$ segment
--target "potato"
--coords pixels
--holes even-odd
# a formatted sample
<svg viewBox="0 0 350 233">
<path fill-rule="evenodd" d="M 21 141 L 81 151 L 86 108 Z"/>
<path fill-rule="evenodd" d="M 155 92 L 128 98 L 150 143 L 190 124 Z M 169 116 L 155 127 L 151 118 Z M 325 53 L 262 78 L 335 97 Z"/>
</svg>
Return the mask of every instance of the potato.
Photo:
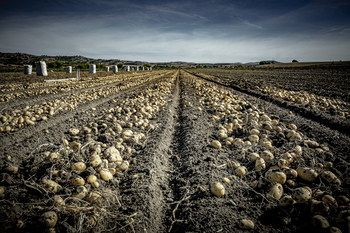
<svg viewBox="0 0 350 233">
<path fill-rule="evenodd" d="M 248 156 L 249 160 L 254 161 L 258 160 L 256 159 L 261 157 L 258 155 L 260 154 L 254 153 L 250 153 Z"/>
<path fill-rule="evenodd" d="M 69 128 L 69 133 L 71 136 L 75 136 L 79 134 L 80 131 L 77 129 L 71 128 L 70 130 Z"/>
<path fill-rule="evenodd" d="M 99 183 L 96 181 L 92 183 L 91 182 L 91 186 L 95 188 L 98 188 L 99 187 Z"/>
<path fill-rule="evenodd" d="M 80 185 L 84 185 L 85 183 L 84 179 L 81 177 L 75 177 L 71 179 L 71 182 L 73 186 Z"/>
<path fill-rule="evenodd" d="M 240 229 L 249 230 L 254 229 L 254 223 L 250 220 L 245 219 L 241 219 L 238 225 L 238 226 Z"/>
<path fill-rule="evenodd" d="M 280 199 L 282 197 L 283 193 L 283 188 L 281 184 L 279 183 L 274 183 L 270 188 L 268 192 L 266 194 L 266 198 L 271 201 L 275 201 Z"/>
<path fill-rule="evenodd" d="M 4 170 L 10 173 L 15 174 L 18 172 L 18 167 L 16 166 L 9 166 L 4 169 Z"/>
<path fill-rule="evenodd" d="M 102 196 L 101 197 L 100 193 L 96 192 L 92 192 L 85 198 L 86 200 L 86 201 L 92 204 L 96 204 L 100 205 L 104 200 Z"/>
<path fill-rule="evenodd" d="M 278 166 L 281 168 L 285 168 L 289 167 L 289 162 L 286 160 L 281 158 L 281 159 L 278 160 Z"/>
<path fill-rule="evenodd" d="M 335 199 L 335 198 L 330 195 L 324 195 L 322 198 L 322 200 L 323 202 L 332 204 L 337 207 L 338 207 L 338 205 Z"/>
<path fill-rule="evenodd" d="M 339 202 L 340 204 L 341 205 L 347 205 L 350 201 L 350 199 L 347 197 L 343 195 L 341 195 L 337 197 L 338 204 Z"/>
<path fill-rule="evenodd" d="M 220 182 L 216 182 L 212 184 L 210 188 L 212 194 L 213 193 L 215 196 L 220 197 L 221 197 L 225 195 L 225 188 Z"/>
<path fill-rule="evenodd" d="M 53 211 L 49 211 L 47 212 L 46 212 L 41 215 L 41 219 L 40 220 L 45 227 L 47 228 L 51 228 L 55 226 L 57 222 L 58 219 L 57 214 Z"/>
<path fill-rule="evenodd" d="M 266 167 L 265 160 L 262 158 L 258 157 L 255 162 L 255 170 L 258 172 L 263 170 L 267 168 Z"/>
<path fill-rule="evenodd" d="M 88 183 L 92 183 L 96 181 L 97 181 L 97 177 L 95 175 L 90 175 L 87 179 L 87 181 Z"/>
<path fill-rule="evenodd" d="M 292 197 L 297 203 L 304 203 L 311 199 L 312 192 L 311 191 L 309 188 L 301 187 L 299 188 L 295 188 L 297 189 L 293 190 Z"/>
<path fill-rule="evenodd" d="M 224 177 L 222 181 L 225 183 L 229 183 L 230 181 L 228 178 Z"/>
<path fill-rule="evenodd" d="M 298 175 L 297 171 L 294 169 L 288 168 L 290 169 L 287 169 L 283 172 L 286 174 L 287 178 L 289 178 L 293 179 L 297 177 Z"/>
<path fill-rule="evenodd" d="M 129 162 L 128 161 L 124 161 L 117 167 L 117 171 L 121 171 L 122 172 L 126 171 L 129 167 Z"/>
<path fill-rule="evenodd" d="M 281 159 L 283 159 L 287 161 L 288 163 L 292 163 L 293 161 L 293 156 L 289 153 L 287 152 L 281 155 Z"/>
<path fill-rule="evenodd" d="M 317 179 L 318 175 L 316 171 L 312 169 L 305 167 L 299 167 L 295 170 L 297 171 L 299 177 L 304 180 L 311 182 L 315 181 Z"/>
<path fill-rule="evenodd" d="M 99 173 L 101 177 L 104 181 L 108 181 L 112 179 L 113 179 L 113 175 L 110 171 L 106 169 L 102 169 Z"/>
<path fill-rule="evenodd" d="M 259 136 L 255 134 L 253 134 L 249 136 L 248 139 L 250 142 L 257 143 L 259 142 Z"/>
<path fill-rule="evenodd" d="M 275 157 L 273 155 L 270 151 L 266 150 L 262 152 L 261 157 L 262 158 L 267 162 L 268 161 L 273 159 Z"/>
<path fill-rule="evenodd" d="M 98 156 L 93 157 L 93 159 L 89 162 L 90 164 L 93 168 L 98 167 L 102 162 L 102 158 L 101 160 L 100 156 L 96 155 Z"/>
<path fill-rule="evenodd" d="M 240 166 L 238 167 L 234 170 L 234 171 L 237 176 L 242 176 L 246 174 L 247 172 L 247 168 L 244 166 Z"/>
<path fill-rule="evenodd" d="M 279 200 L 279 206 L 286 208 L 292 206 L 295 202 L 292 197 L 293 196 L 288 195 L 283 197 Z"/>
<path fill-rule="evenodd" d="M 252 129 L 250 132 L 250 135 L 258 135 L 259 136 L 260 135 L 260 131 L 256 129 Z"/>
<path fill-rule="evenodd" d="M 215 140 L 214 141 L 213 140 L 211 144 L 214 148 L 219 149 L 221 148 L 221 143 L 219 141 Z"/>
<path fill-rule="evenodd" d="M 2 186 L 0 186 L 0 195 L 4 194 L 5 190 L 6 189 Z"/>
<path fill-rule="evenodd" d="M 81 144 L 75 141 L 74 141 L 70 143 L 69 144 L 70 149 L 75 150 L 80 149 L 81 148 Z"/>
<path fill-rule="evenodd" d="M 78 163 L 73 163 L 72 165 L 72 169 L 76 171 L 82 171 L 86 169 L 86 164 L 82 162 L 76 162 Z"/>
<path fill-rule="evenodd" d="M 324 216 L 328 215 L 329 209 L 330 209 L 326 203 L 322 201 L 312 200 L 311 201 L 311 213 L 315 215 L 324 215 Z"/>
<path fill-rule="evenodd" d="M 118 150 L 113 146 L 105 150 L 104 154 L 106 158 L 107 158 L 109 162 L 115 162 L 119 161 L 122 162 L 123 160 Z"/>
<path fill-rule="evenodd" d="M 55 195 L 51 201 L 50 202 L 51 205 L 54 206 L 59 207 L 57 206 L 65 205 L 64 200 L 63 201 L 62 197 Z"/>
<path fill-rule="evenodd" d="M 265 178 L 261 177 L 260 177 L 257 184 L 257 187 L 261 189 L 262 188 L 263 188 L 269 184 L 271 183 Z"/>
<path fill-rule="evenodd" d="M 343 210 L 339 212 L 336 218 L 336 223 L 341 223 L 350 221 L 349 220 L 350 214 L 350 210 Z"/>
<path fill-rule="evenodd" d="M 340 179 L 337 178 L 335 174 L 330 171 L 323 171 L 321 174 L 321 178 L 328 182 L 329 183 L 335 183 L 339 185 L 341 185 L 341 183 Z"/>
<path fill-rule="evenodd" d="M 277 170 L 270 170 L 266 172 L 265 177 L 272 182 L 276 182 L 282 184 L 284 184 L 285 183 L 287 178 L 286 177 L 285 173 L 282 172 Z"/>
<path fill-rule="evenodd" d="M 227 164 L 228 167 L 234 169 L 240 166 L 240 163 L 238 161 L 232 160 L 233 161 L 228 161 Z"/>
<path fill-rule="evenodd" d="M 330 227 L 330 225 L 327 219 L 324 217 L 320 215 L 316 215 L 312 217 L 312 222 L 315 227 L 324 228 L 324 229 Z"/>
<path fill-rule="evenodd" d="M 320 146 L 319 145 L 316 141 L 308 140 L 303 141 L 311 148 L 315 148 Z"/>
<path fill-rule="evenodd" d="M 72 197 L 78 198 L 80 199 L 84 199 L 86 196 L 88 192 L 86 188 L 85 187 L 81 185 L 77 185 L 75 189 L 75 191 L 72 195 Z"/>
<path fill-rule="evenodd" d="M 63 188 L 60 185 L 55 182 L 51 180 L 43 179 L 42 182 L 42 187 L 46 190 L 51 193 L 55 193 L 60 191 Z"/>
<path fill-rule="evenodd" d="M 339 228 L 335 227 L 331 227 L 329 232 L 332 233 L 342 233 L 342 232 Z"/>
<path fill-rule="evenodd" d="M 229 137 L 227 136 L 229 135 L 227 135 L 225 130 L 224 129 L 220 129 L 217 133 L 216 136 L 219 140 L 223 140 Z"/>
</svg>

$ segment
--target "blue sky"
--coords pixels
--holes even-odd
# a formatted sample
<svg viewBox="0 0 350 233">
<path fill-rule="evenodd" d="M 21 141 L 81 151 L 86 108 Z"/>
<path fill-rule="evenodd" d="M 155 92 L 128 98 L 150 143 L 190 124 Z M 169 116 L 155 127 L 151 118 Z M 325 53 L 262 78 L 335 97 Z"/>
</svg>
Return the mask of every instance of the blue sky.
<svg viewBox="0 0 350 233">
<path fill-rule="evenodd" d="M 35 1 L 23 0 L 0 0 L 0 52 L 21 52 L 39 55 L 79 55 L 95 58 L 149 61 L 149 62 L 182 61 L 202 63 L 207 62 L 217 63 L 224 62 L 247 62 L 273 59 L 282 62 L 289 62 L 293 60 L 304 61 L 350 60 L 350 2 L 346 0 L 325 1 L 321 0 L 312 1 L 308 0 L 273 0 L 259 1 L 241 0 L 235 1 L 225 0 L 179 1 L 157 0 L 120 1 L 100 0 L 39 0 Z"/>
</svg>

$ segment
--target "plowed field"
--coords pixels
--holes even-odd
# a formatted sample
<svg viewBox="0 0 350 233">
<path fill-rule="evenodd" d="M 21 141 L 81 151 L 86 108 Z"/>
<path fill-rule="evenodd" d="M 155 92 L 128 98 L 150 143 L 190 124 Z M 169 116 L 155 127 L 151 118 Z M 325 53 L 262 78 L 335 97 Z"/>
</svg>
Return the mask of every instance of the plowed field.
<svg viewBox="0 0 350 233">
<path fill-rule="evenodd" d="M 0 232 L 227 232 L 349 232 L 350 205 L 349 134 L 349 113 L 348 84 L 343 83 L 340 89 L 327 88 L 326 95 L 317 95 L 311 90 L 285 87 L 280 80 L 278 85 L 264 81 L 263 74 L 258 81 L 248 73 L 241 79 L 235 79 L 237 73 L 221 73 L 216 70 L 196 72 L 180 70 L 125 73 L 101 77 L 85 75 L 83 79 L 57 82 L 23 82 L 18 78 L 14 84 L 6 77 L 0 88 L 3 100 L 0 104 Z"/>
</svg>

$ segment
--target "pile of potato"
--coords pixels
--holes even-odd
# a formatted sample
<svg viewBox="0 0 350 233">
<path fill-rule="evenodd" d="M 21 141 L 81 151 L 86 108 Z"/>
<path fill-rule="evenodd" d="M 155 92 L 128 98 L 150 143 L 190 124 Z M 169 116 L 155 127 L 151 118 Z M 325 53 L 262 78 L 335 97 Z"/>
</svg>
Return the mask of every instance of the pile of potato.
<svg viewBox="0 0 350 233">
<path fill-rule="evenodd" d="M 115 189 L 116 185 L 130 168 L 130 155 L 140 149 L 139 145 L 145 144 L 148 134 L 157 127 L 151 122 L 157 117 L 156 113 L 164 108 L 168 104 L 167 100 L 173 90 L 176 74 L 163 81 L 151 85 L 146 89 L 142 90 L 119 102 L 112 100 L 110 109 L 92 109 L 85 113 L 102 115 L 81 128 L 70 128 L 63 142 L 55 150 L 39 151 L 34 154 L 35 158 L 33 164 L 27 166 L 32 181 L 34 180 L 49 194 L 45 198 L 50 198 L 48 211 L 44 212 L 38 221 L 40 225 L 54 232 L 56 224 L 60 221 L 58 216 L 71 215 L 78 207 L 99 206 L 98 211 L 96 210 L 85 216 L 83 225 L 86 229 L 97 226 L 98 219 L 103 217 L 103 208 L 111 208 L 115 209 L 115 205 L 119 205 L 118 200 L 118 190 Z M 3 170 L 10 174 L 16 174 L 24 170 L 19 171 L 18 166 L 12 163 L 10 158 Z M 0 195 L 9 195 L 4 187 L 0 187 Z M 83 202 L 74 202 L 75 198 Z M 137 179 L 137 175 L 129 178 Z"/>
<path fill-rule="evenodd" d="M 61 98 L 51 102 L 45 102 L 32 106 L 27 106 L 22 109 L 18 109 L 14 110 L 10 113 L 3 113 L 0 117 L 0 132 L 13 132 L 17 128 L 22 128 L 28 125 L 33 125 L 40 121 L 45 121 L 50 117 L 60 112 L 65 111 L 74 110 L 77 106 L 97 99 L 106 97 L 111 94 L 114 94 L 122 90 L 126 90 L 127 89 L 155 79 L 165 75 L 168 73 L 160 73 L 160 74 L 149 77 L 142 79 L 137 79 L 129 77 L 122 86 L 114 86 L 99 88 L 81 92 L 77 94 L 73 94 Z"/>
<path fill-rule="evenodd" d="M 350 118 L 350 104 L 346 102 L 339 99 L 329 98 L 309 93 L 305 91 L 300 92 L 284 90 L 271 86 L 262 86 L 264 87 L 255 86 L 256 90 L 260 91 L 273 97 L 282 99 L 300 104 L 305 106 L 311 109 L 316 110 L 322 111 L 330 113 L 335 111 L 339 117 L 346 118 Z"/>
<path fill-rule="evenodd" d="M 302 205 L 309 206 L 305 203 L 311 203 L 311 209 L 305 209 L 314 215 L 310 221 L 318 228 L 338 227 L 342 229 L 349 229 L 350 221 L 348 207 L 350 203 L 349 192 L 344 189 L 350 182 L 350 177 L 345 179 L 333 163 L 335 157 L 327 146 L 321 145 L 317 142 L 308 138 L 293 124 L 285 125 L 279 117 L 261 111 L 242 96 L 237 95 L 219 86 L 192 76 L 188 78 L 192 87 L 196 89 L 195 95 L 200 97 L 200 103 L 209 111 L 213 112 L 212 121 L 217 126 L 216 139 L 212 141 L 210 146 L 216 149 L 228 148 L 240 151 L 241 157 L 233 157 L 227 162 L 227 166 L 236 177 L 249 180 L 250 187 L 264 195 L 267 201 L 276 203 L 290 213 L 294 212 L 294 205 Z M 226 190 L 223 184 L 216 182 L 211 185 L 211 190 L 214 195 L 220 197 L 233 190 Z M 276 147 L 271 137 L 280 139 L 284 144 Z M 343 168 L 350 165 L 345 160 L 336 165 Z M 312 160 L 303 157 L 304 150 L 313 156 Z"/>
</svg>

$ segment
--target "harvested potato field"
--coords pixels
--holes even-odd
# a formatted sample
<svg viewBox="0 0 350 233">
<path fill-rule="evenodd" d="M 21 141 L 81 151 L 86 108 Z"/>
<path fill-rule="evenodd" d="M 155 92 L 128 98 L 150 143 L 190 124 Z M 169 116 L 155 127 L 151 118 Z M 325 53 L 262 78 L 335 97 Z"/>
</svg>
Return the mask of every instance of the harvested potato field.
<svg viewBox="0 0 350 233">
<path fill-rule="evenodd" d="M 51 232 L 301 232 L 309 231 L 326 232 L 349 232 L 350 194 L 349 131 L 345 130 L 349 123 L 349 101 L 346 92 L 327 87 L 325 92 L 334 94 L 317 95 L 306 88 L 300 90 L 289 88 L 282 82 L 267 84 L 271 71 L 259 71 L 259 80 L 248 72 L 237 79 L 235 71 L 206 70 L 200 71 L 170 70 L 132 73 L 125 72 L 103 77 L 86 75 L 83 79 L 49 82 L 24 82 L 20 80 L 0 86 L 0 94 L 4 101 L 0 103 L 0 142 L 0 224 L 2 232 L 28 232 L 32 231 Z M 343 88 L 350 88 L 343 82 Z"/>
</svg>

